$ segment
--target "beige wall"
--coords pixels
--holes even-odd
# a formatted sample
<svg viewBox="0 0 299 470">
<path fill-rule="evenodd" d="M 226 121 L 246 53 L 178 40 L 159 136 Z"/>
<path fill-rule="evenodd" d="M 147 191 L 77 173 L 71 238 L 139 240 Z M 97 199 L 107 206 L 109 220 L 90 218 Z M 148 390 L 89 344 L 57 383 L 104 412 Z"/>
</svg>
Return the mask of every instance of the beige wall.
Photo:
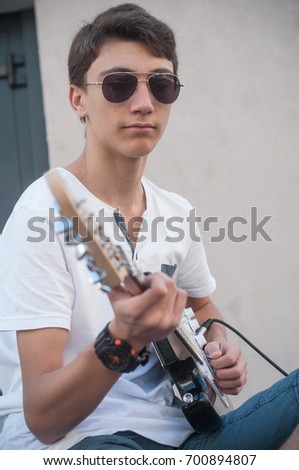
<svg viewBox="0 0 299 470">
<path fill-rule="evenodd" d="M 180 98 L 174 107 L 169 127 L 162 141 L 150 158 L 147 175 L 160 185 L 179 192 L 192 201 L 205 224 L 200 223 L 211 269 L 217 280 L 218 286 L 214 299 L 228 321 L 246 335 L 283 368 L 289 371 L 298 366 L 299 234 L 298 200 L 299 102 L 299 2 L 294 0 L 152 0 L 136 2 L 170 24 L 176 32 L 180 61 L 180 77 L 185 85 Z M 74 33 L 84 20 L 89 20 L 102 9 L 120 3 L 112 0 L 35 0 L 48 141 L 51 165 L 62 165 L 78 156 L 84 143 L 84 129 L 69 109 L 66 64 L 67 51 Z M 246 389 L 235 402 L 236 404 L 282 376 L 240 341 L 249 360 L 249 381 Z M 250 240 L 250 219 L 251 207 L 258 207 L 258 223 L 265 216 L 273 216 L 263 227 L 273 241 L 265 241 L 260 234 L 257 241 Z M 237 243 L 226 230 L 224 240 L 218 243 L 211 241 L 216 237 L 220 227 L 227 228 L 233 217 L 242 217 L 234 227 L 235 238 L 247 234 L 247 240 Z M 210 215 L 219 219 L 207 229 L 207 219 Z"/>
</svg>

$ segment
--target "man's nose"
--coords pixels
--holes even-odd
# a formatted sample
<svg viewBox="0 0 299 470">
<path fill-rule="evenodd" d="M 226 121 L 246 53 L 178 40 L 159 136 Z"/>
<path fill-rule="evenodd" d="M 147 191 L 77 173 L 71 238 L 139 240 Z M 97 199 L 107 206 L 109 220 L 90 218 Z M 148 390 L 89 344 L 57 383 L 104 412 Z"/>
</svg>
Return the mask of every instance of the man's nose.
<svg viewBox="0 0 299 470">
<path fill-rule="evenodd" d="M 131 98 L 130 97 L 131 103 L 131 111 L 136 112 L 149 113 L 154 111 L 155 109 L 153 102 L 154 98 L 149 88 L 148 83 L 146 79 L 139 79 L 136 90 L 134 92 Z"/>
</svg>

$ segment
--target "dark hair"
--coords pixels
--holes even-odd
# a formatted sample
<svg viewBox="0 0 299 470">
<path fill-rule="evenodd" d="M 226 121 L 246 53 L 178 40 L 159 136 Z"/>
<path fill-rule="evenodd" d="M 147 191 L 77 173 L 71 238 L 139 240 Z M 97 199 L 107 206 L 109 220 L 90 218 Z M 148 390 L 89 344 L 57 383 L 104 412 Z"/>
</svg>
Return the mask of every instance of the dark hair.
<svg viewBox="0 0 299 470">
<path fill-rule="evenodd" d="M 174 35 L 169 26 L 154 17 L 141 7 L 131 3 L 127 3 L 111 8 L 98 15 L 91 23 L 86 24 L 79 30 L 74 39 L 70 48 L 68 60 L 69 79 L 70 83 L 82 87 L 84 86 L 85 75 L 93 61 L 98 57 L 101 47 L 110 40 L 120 39 L 140 42 L 144 44 L 153 55 L 159 57 L 164 57 L 173 63 L 174 73 L 177 74 L 178 62 L 176 52 L 176 44 Z"/>
</svg>

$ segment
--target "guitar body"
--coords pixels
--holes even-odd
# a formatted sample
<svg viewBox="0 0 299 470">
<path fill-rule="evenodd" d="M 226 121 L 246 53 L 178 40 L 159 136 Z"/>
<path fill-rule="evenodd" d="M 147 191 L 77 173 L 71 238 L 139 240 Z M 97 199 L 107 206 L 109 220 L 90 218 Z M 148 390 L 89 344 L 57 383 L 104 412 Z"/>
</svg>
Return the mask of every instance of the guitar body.
<svg viewBox="0 0 299 470">
<path fill-rule="evenodd" d="M 228 399 L 217 386 L 214 375 L 204 352 L 203 347 L 206 342 L 204 337 L 196 333 L 199 326 L 191 309 L 187 309 L 182 314 L 182 320 L 174 333 L 164 340 L 153 343 L 154 349 L 163 367 L 170 376 L 173 385 L 174 401 L 178 402 L 187 419 L 195 430 L 210 429 L 216 429 L 221 423 L 220 413 L 216 410 L 215 402 L 219 401 L 225 411 L 231 406 Z M 107 293 L 117 286 L 123 285 L 131 295 L 139 295 L 144 289 L 144 274 L 139 271 L 131 259 L 127 258 L 120 246 L 113 245 L 106 237 L 102 227 L 98 226 L 95 231 L 94 224 L 89 224 L 91 215 L 84 210 L 84 201 L 76 201 L 75 197 L 66 186 L 63 179 L 56 170 L 52 170 L 46 175 L 47 181 L 55 200 L 55 205 L 59 214 L 67 219 L 68 223 L 64 225 L 64 241 L 69 244 L 76 245 L 78 259 L 83 260 L 92 276 L 94 284 Z"/>
<path fill-rule="evenodd" d="M 173 382 L 174 395 L 178 399 L 183 412 L 190 424 L 196 431 L 203 430 L 213 430 L 220 426 L 222 422 L 220 416 L 214 407 L 213 402 L 215 395 L 210 399 L 210 394 L 207 383 L 200 374 L 196 363 L 191 354 L 184 359 L 179 359 L 176 354 L 169 340 L 167 339 L 161 341 L 154 343 L 154 347 L 162 365 L 169 374 Z"/>
</svg>

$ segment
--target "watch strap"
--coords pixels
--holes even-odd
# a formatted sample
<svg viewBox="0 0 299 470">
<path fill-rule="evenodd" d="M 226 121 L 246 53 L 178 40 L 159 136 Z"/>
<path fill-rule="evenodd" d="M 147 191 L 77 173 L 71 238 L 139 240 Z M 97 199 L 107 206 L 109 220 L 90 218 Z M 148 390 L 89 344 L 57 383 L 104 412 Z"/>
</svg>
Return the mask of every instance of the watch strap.
<svg viewBox="0 0 299 470">
<path fill-rule="evenodd" d="M 138 353 L 128 342 L 122 339 L 116 338 L 111 338 L 109 330 L 109 323 L 105 327 L 99 334 L 96 339 L 94 346 L 97 356 L 104 364 L 107 367 L 111 370 L 122 372 L 131 372 L 136 369 L 140 365 L 144 365 L 148 362 L 150 354 L 145 347 L 140 351 Z M 104 350 L 106 354 L 110 347 L 115 351 L 115 348 L 125 353 L 130 356 L 125 366 L 120 363 L 118 367 L 112 366 L 105 361 L 103 353 Z"/>
</svg>

